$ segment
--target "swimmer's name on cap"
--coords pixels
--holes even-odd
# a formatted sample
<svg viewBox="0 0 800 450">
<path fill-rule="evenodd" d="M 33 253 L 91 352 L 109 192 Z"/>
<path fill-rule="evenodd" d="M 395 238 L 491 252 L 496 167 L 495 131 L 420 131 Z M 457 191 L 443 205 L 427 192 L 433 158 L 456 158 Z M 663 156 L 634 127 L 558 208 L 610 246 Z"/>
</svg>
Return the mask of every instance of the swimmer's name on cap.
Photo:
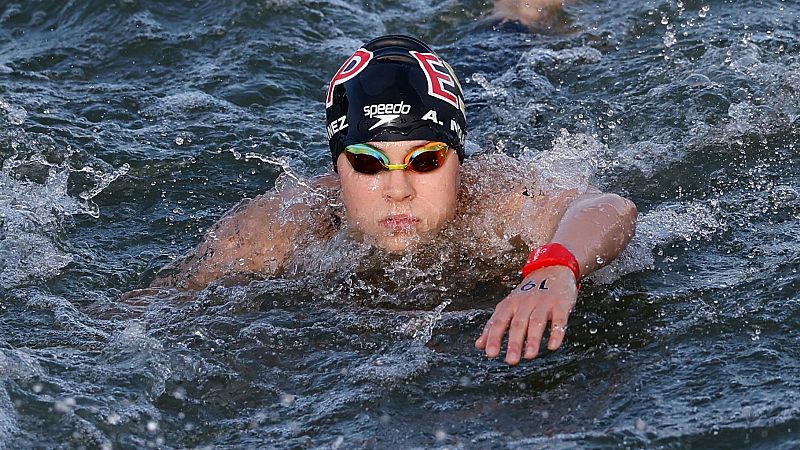
<svg viewBox="0 0 800 450">
<path fill-rule="evenodd" d="M 409 140 L 423 140 L 443 142 L 454 148 L 463 162 L 466 131 L 466 121 L 463 91 L 451 67 L 423 42 L 411 37 L 399 35 L 386 35 L 370 41 L 348 58 L 332 78 L 326 94 L 326 114 L 327 132 L 335 169 L 338 156 L 348 145 L 372 142 L 385 142 Z"/>
</svg>

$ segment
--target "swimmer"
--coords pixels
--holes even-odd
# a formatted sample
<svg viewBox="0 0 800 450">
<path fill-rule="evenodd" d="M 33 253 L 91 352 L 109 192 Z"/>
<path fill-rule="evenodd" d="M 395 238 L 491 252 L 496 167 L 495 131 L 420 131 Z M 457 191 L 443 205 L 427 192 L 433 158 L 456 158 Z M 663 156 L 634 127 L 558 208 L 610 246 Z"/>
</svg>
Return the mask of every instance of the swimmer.
<svg viewBox="0 0 800 450">
<path fill-rule="evenodd" d="M 515 21 L 527 26 L 539 24 L 554 16 L 556 12 L 560 11 L 566 0 L 495 0 L 493 12 L 488 18 L 503 21 Z"/>
<path fill-rule="evenodd" d="M 537 357 L 545 330 L 549 324 L 548 349 L 555 350 L 562 345 L 569 316 L 576 302 L 581 279 L 614 259 L 634 236 L 637 212 L 633 203 L 619 196 L 590 189 L 585 192 L 544 193 L 534 196 L 522 191 L 501 192 L 490 204 L 461 205 L 464 168 L 473 158 L 465 158 L 466 117 L 463 91 L 451 67 L 423 42 L 411 37 L 390 34 L 370 41 L 348 58 L 333 76 L 325 97 L 327 128 L 334 173 L 315 180 L 312 189 L 330 189 L 340 193 L 347 229 L 352 238 L 392 253 L 411 252 L 442 237 L 442 229 L 460 221 L 460 216 L 488 217 L 490 234 L 525 240 L 530 251 L 527 262 L 521 261 L 523 280 L 496 307 L 475 345 L 493 359 L 500 354 L 503 337 L 509 334 L 505 362 L 511 365 Z M 314 213 L 315 209 L 305 201 L 288 201 L 298 190 L 274 190 L 232 210 L 216 224 L 196 250 L 170 268 L 171 274 L 159 276 L 150 286 L 200 290 L 216 280 L 240 277 L 263 278 L 282 275 L 311 227 L 325 225 L 310 234 L 316 239 L 329 239 L 332 234 L 323 229 L 343 226 Z M 457 230 L 465 246 L 486 239 L 474 226 Z M 520 162 L 509 157 L 502 171 L 526 170 Z"/>
</svg>

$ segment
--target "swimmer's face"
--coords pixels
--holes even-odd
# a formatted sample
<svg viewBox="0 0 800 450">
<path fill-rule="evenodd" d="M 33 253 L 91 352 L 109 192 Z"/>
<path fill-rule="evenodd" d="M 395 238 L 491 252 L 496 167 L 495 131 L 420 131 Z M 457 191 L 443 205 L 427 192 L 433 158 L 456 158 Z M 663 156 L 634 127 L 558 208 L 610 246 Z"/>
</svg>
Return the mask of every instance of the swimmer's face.
<svg viewBox="0 0 800 450">
<path fill-rule="evenodd" d="M 416 173 L 409 170 L 398 170 L 384 171 L 374 175 L 363 174 L 355 171 L 343 153 L 337 158 L 337 169 L 340 176 L 343 199 L 349 224 L 374 244 L 391 252 L 400 252 L 433 238 L 455 214 L 459 184 L 460 164 L 456 152 L 450 150 L 443 166 L 430 172 Z M 372 142 L 368 144 L 382 151 L 389 157 L 391 164 L 402 164 L 406 156 L 412 149 L 424 145 L 430 141 L 401 141 L 397 142 Z"/>
</svg>

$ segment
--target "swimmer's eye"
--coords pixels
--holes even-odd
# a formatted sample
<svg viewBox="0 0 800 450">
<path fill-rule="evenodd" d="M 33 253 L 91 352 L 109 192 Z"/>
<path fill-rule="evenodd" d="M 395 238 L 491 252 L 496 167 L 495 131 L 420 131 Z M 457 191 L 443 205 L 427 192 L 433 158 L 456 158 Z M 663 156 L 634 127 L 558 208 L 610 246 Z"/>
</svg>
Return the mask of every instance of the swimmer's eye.
<svg viewBox="0 0 800 450">
<path fill-rule="evenodd" d="M 383 152 L 366 144 L 356 144 L 346 147 L 345 154 L 353 169 L 360 173 L 373 175 L 382 171 L 393 170 L 402 170 L 409 169 L 415 172 L 422 173 L 433 171 L 444 164 L 449 152 L 449 145 L 439 142 L 431 142 L 420 147 L 413 149 L 406 155 L 404 164 L 389 164 L 389 159 Z"/>
</svg>

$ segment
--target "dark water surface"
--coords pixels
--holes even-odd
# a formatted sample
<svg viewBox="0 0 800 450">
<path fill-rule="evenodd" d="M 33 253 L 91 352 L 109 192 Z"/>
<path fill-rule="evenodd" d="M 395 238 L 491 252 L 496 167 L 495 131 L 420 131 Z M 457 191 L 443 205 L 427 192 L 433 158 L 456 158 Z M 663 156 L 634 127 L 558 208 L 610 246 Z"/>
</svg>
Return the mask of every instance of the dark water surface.
<svg viewBox="0 0 800 450">
<path fill-rule="evenodd" d="M 171 448 L 200 447 L 243 448 L 800 448 L 800 1 L 577 1 L 550 28 L 529 33 L 511 25 L 495 29 L 482 18 L 492 7 L 481 2 L 209 1 L 42 1 L 0 2 L 0 440 L 6 447 Z M 389 262 L 388 278 L 415 289 L 391 289 L 367 276 L 353 277 L 351 262 L 364 255 L 343 244 L 309 254 L 333 269 L 330 276 L 267 280 L 240 287 L 212 287 L 186 303 L 163 297 L 143 306 L 119 302 L 119 295 L 146 282 L 155 270 L 195 245 L 209 226 L 238 200 L 265 192 L 286 169 L 306 178 L 329 170 L 321 99 L 331 73 L 362 42 L 384 32 L 410 33 L 430 41 L 453 65 L 467 92 L 471 150 L 515 155 L 566 182 L 577 174 L 634 200 L 642 213 L 638 236 L 623 257 L 580 296 L 563 349 L 513 368 L 483 357 L 472 345 L 493 306 L 511 286 L 503 282 L 465 291 L 413 257 Z M 479 280 L 483 272 L 477 264 L 465 269 Z"/>
</svg>

